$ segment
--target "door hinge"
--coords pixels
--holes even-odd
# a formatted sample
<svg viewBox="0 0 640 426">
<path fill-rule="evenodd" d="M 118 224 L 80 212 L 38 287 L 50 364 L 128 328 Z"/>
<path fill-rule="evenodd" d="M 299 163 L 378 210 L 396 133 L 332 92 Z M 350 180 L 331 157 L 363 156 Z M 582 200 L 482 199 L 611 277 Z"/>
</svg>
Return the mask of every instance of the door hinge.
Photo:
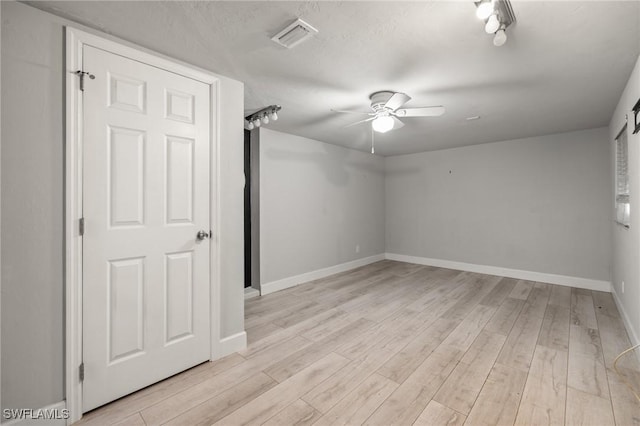
<svg viewBox="0 0 640 426">
<path fill-rule="evenodd" d="M 75 74 L 79 77 L 80 81 L 79 87 L 81 91 L 84 91 L 84 86 L 85 76 L 88 76 L 91 80 L 95 79 L 95 75 L 92 74 L 88 72 L 85 72 L 81 70 L 77 70 Z"/>
<path fill-rule="evenodd" d="M 79 235 L 82 236 L 84 235 L 85 229 L 85 222 L 84 218 L 80 218 L 79 221 Z"/>
<path fill-rule="evenodd" d="M 85 367 L 84 363 L 81 363 L 79 367 L 79 379 L 80 381 L 84 381 L 85 375 Z"/>
</svg>

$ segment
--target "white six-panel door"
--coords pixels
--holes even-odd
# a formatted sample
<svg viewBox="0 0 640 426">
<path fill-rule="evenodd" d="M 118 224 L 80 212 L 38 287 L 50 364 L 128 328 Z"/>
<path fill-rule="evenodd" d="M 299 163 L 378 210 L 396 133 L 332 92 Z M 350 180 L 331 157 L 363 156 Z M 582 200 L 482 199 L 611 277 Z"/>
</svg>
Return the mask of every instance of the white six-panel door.
<svg viewBox="0 0 640 426">
<path fill-rule="evenodd" d="M 83 248 L 83 358 L 85 369 L 83 392 L 83 411 L 87 411 L 209 359 L 210 351 L 209 239 L 197 240 L 198 231 L 209 232 L 209 155 L 210 109 L 209 88 L 207 84 L 86 45 L 83 49 L 83 69 L 96 77 L 85 81 L 83 121 L 83 214 L 85 221 Z"/>
</svg>

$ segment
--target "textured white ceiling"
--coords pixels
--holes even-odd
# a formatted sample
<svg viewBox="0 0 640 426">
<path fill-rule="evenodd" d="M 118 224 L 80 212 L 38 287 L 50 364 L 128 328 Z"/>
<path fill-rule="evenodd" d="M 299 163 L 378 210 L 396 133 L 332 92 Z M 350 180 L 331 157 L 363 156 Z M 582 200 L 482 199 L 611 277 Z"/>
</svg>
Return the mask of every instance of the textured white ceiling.
<svg viewBox="0 0 640 426">
<path fill-rule="evenodd" d="M 508 30 L 508 43 L 500 48 L 492 46 L 492 37 L 484 33 L 482 22 L 476 19 L 473 1 L 341 1 L 249 1 L 203 2 L 108 1 L 28 2 L 33 5 L 185 61 L 244 82 L 247 114 L 270 104 L 282 104 L 281 119 L 268 125 L 273 129 L 365 151 L 369 149 L 371 134 L 369 124 L 343 128 L 361 117 L 331 113 L 330 109 L 368 109 L 368 94 L 381 90 L 403 91 L 414 97 L 406 106 L 444 105 L 448 113 L 438 118 L 405 118 L 406 127 L 376 137 L 376 153 L 389 156 L 603 126 L 607 125 L 640 51 L 640 1 L 516 1 L 512 3 L 518 23 Z M 289 50 L 272 42 L 270 38 L 298 16 L 320 30 L 315 38 Z M 482 119 L 468 122 L 465 117 L 480 115 Z"/>
</svg>

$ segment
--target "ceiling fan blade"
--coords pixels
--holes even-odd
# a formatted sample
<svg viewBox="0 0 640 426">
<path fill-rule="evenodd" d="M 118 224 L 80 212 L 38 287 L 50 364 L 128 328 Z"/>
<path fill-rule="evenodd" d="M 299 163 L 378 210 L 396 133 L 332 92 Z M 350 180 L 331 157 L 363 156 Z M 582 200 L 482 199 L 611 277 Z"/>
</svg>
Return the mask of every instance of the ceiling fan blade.
<svg viewBox="0 0 640 426">
<path fill-rule="evenodd" d="M 399 109 L 395 111 L 395 115 L 399 117 L 425 117 L 440 116 L 445 113 L 445 108 L 442 106 L 434 106 L 430 107 L 415 108 L 403 109 Z"/>
<path fill-rule="evenodd" d="M 366 115 L 375 115 L 375 113 L 370 111 L 369 112 L 357 111 L 339 110 L 331 109 L 332 112 L 341 113 L 359 114 Z"/>
<path fill-rule="evenodd" d="M 402 93 L 394 93 L 389 100 L 385 103 L 384 107 L 394 111 L 399 108 L 412 98 L 406 94 Z"/>
<path fill-rule="evenodd" d="M 396 117 L 394 116 L 392 116 L 393 120 L 394 120 L 394 124 L 393 129 L 394 130 L 401 128 L 404 126 L 404 123 Z"/>
<path fill-rule="evenodd" d="M 346 127 L 344 128 L 354 126 L 362 123 L 374 120 L 377 117 L 373 117 L 366 119 L 344 126 Z"/>
</svg>

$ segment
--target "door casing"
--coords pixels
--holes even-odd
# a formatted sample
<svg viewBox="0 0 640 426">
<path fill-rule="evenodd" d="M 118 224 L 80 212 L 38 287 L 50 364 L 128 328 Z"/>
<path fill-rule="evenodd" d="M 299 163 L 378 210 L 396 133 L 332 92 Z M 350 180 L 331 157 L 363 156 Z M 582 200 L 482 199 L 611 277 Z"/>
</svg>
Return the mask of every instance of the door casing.
<svg viewBox="0 0 640 426">
<path fill-rule="evenodd" d="M 65 157 L 65 363 L 65 381 L 66 407 L 69 411 L 68 425 L 82 418 L 82 382 L 79 376 L 79 367 L 82 362 L 82 249 L 82 237 L 79 231 L 79 221 L 82 216 L 82 175 L 83 165 L 82 114 L 83 108 L 79 77 L 75 73 L 82 68 L 82 52 L 85 45 L 91 46 L 185 76 L 202 82 L 210 86 L 211 113 L 210 122 L 210 222 L 213 230 L 210 249 L 210 286 L 211 340 L 210 359 L 214 360 L 222 355 L 220 340 L 220 279 L 219 232 L 220 228 L 219 201 L 219 125 L 220 121 L 219 78 L 214 74 L 112 38 L 105 38 L 66 26 L 66 58 L 65 77 L 66 91 L 65 110 L 66 114 Z"/>
</svg>

